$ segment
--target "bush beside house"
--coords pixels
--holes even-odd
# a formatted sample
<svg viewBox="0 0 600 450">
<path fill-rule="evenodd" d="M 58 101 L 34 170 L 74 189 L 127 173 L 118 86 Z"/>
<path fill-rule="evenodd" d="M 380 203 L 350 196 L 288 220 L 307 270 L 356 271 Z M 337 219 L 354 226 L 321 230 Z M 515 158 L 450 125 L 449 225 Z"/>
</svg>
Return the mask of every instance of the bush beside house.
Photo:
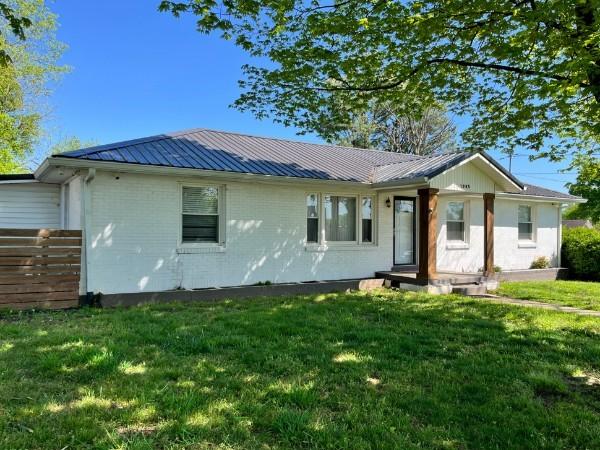
<svg viewBox="0 0 600 450">
<path fill-rule="evenodd" d="M 550 260 L 548 257 L 544 256 L 539 256 L 534 259 L 530 266 L 530 269 L 546 269 L 550 267 Z"/>
<path fill-rule="evenodd" d="M 563 243 L 562 248 L 563 260 L 563 264 L 569 268 L 571 276 L 575 278 L 600 280 L 600 230 L 596 229 L 576 228 L 563 230 Z"/>
</svg>

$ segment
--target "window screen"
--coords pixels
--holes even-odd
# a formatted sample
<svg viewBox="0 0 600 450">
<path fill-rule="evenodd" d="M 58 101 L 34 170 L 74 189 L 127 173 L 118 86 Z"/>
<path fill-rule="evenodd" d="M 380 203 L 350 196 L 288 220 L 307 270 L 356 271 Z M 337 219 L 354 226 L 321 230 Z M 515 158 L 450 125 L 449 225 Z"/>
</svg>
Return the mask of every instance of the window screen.
<svg viewBox="0 0 600 450">
<path fill-rule="evenodd" d="M 219 221 L 218 188 L 214 187 L 182 187 L 182 243 L 217 243 L 219 240 Z"/>
<path fill-rule="evenodd" d="M 519 205 L 518 210 L 518 240 L 533 240 L 533 227 L 532 214 L 531 207 L 526 205 Z"/>
<path fill-rule="evenodd" d="M 447 241 L 460 241 L 464 242 L 465 240 L 464 202 L 449 202 L 447 206 L 446 216 L 447 236 Z"/>
<path fill-rule="evenodd" d="M 327 195 L 324 199 L 324 205 L 325 215 L 324 219 L 325 229 L 325 239 L 328 241 L 356 241 L 356 197 L 334 196 Z"/>
</svg>

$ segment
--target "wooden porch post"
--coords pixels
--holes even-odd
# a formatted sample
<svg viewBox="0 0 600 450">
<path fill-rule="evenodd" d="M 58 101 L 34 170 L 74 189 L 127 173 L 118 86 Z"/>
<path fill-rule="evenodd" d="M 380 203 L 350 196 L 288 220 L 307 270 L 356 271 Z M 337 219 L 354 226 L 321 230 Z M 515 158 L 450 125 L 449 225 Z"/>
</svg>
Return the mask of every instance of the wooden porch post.
<svg viewBox="0 0 600 450">
<path fill-rule="evenodd" d="M 436 263 L 437 241 L 437 217 L 438 189 L 430 188 L 418 189 L 419 203 L 419 270 L 416 277 L 421 280 L 428 280 L 436 278 Z"/>
<path fill-rule="evenodd" d="M 483 276 L 491 276 L 495 275 L 494 264 L 494 204 L 495 194 L 491 193 L 483 193 L 484 205 L 484 266 Z"/>
</svg>

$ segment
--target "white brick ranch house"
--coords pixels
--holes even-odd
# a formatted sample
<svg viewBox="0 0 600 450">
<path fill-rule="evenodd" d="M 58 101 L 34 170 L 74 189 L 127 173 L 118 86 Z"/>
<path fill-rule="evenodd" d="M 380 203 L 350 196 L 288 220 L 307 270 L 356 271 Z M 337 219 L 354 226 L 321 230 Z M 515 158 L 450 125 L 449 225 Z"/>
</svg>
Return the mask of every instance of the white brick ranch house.
<svg viewBox="0 0 600 450">
<path fill-rule="evenodd" d="M 546 255 L 554 267 L 560 266 L 561 206 L 582 199 L 535 186 L 526 186 L 485 153 L 454 153 L 427 157 L 249 136 L 232 133 L 198 129 L 78 150 L 47 158 L 31 177 L 4 177 L 0 179 L 0 227 L 47 227 L 84 230 L 81 292 L 115 294 L 247 285 L 268 281 L 275 283 L 370 278 L 379 270 L 409 273 L 425 284 L 448 272 L 492 274 L 495 265 L 506 271 L 529 268 L 534 258 Z"/>
</svg>

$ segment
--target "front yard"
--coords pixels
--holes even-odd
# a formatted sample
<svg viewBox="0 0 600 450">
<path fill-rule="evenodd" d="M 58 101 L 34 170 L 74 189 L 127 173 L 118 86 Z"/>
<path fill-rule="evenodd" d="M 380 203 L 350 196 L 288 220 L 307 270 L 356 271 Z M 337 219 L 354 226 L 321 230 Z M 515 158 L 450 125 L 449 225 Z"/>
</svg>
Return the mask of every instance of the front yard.
<svg viewBox="0 0 600 450">
<path fill-rule="evenodd" d="M 600 311 L 600 283 L 571 281 L 542 281 L 538 282 L 502 282 L 498 294 L 509 297 L 528 300 L 533 300 L 592 310 Z"/>
<path fill-rule="evenodd" d="M 486 448 L 600 448 L 600 320 L 570 314 L 495 304 L 453 296 L 440 297 L 394 292 L 380 292 L 370 295 L 359 293 L 289 298 L 272 298 L 209 304 L 161 305 L 119 310 L 87 310 L 0 316 L 0 448 L 104 449 L 115 448 L 263 448 L 391 448 L 481 449 Z"/>
</svg>

